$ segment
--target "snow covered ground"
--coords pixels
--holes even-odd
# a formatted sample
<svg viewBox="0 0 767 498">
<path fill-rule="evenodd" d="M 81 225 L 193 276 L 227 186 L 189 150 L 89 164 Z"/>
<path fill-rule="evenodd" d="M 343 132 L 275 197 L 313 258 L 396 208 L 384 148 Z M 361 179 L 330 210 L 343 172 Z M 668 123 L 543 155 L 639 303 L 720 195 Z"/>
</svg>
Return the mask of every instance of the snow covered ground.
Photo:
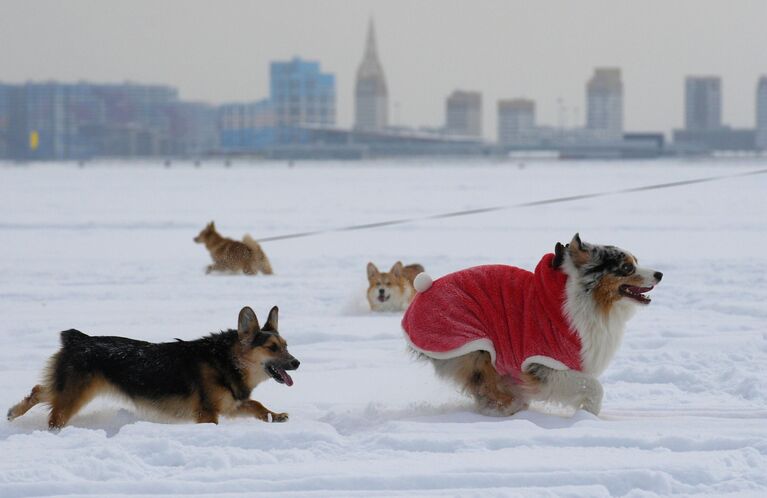
<svg viewBox="0 0 767 498">
<path fill-rule="evenodd" d="M 287 424 L 269 424 L 247 419 L 224 419 L 219 426 L 162 423 L 116 400 L 96 400 L 58 434 L 46 432 L 46 409 L 38 407 L 11 423 L 0 421 L 0 497 L 51 495 L 132 496 L 166 495 L 229 496 L 639 496 L 666 495 L 766 496 L 767 480 L 767 175 L 388 227 L 266 243 L 276 274 L 271 277 L 204 275 L 209 254 L 191 239 L 212 218 L 225 235 L 258 237 L 639 186 L 765 168 L 767 162 L 660 162 L 616 163 L 439 163 L 247 164 L 162 167 L 158 164 L 0 165 L 0 407 L 7 408 L 27 394 L 47 358 L 58 346 L 58 331 L 73 327 L 92 334 L 112 334 L 157 341 L 195 337 L 235 325 L 239 308 L 250 304 L 262 319 L 271 305 L 279 304 L 281 332 L 302 364 L 290 388 L 269 381 L 252 394 L 271 409 L 291 413 Z M 365 265 L 370 259 L 385 269 L 397 260 L 422 263 L 434 277 L 478 263 L 507 263 L 530 268 L 559 241 L 567 242 L 576 230 L 587 241 L 615 244 L 634 251 L 642 263 L 665 272 L 663 283 L 651 293 L 655 301 L 630 322 L 625 342 L 602 379 L 606 394 L 600 418 L 579 411 L 570 419 L 539 408 L 504 420 L 477 415 L 467 399 L 405 353 L 397 314 L 370 314 L 365 305 Z"/>
</svg>

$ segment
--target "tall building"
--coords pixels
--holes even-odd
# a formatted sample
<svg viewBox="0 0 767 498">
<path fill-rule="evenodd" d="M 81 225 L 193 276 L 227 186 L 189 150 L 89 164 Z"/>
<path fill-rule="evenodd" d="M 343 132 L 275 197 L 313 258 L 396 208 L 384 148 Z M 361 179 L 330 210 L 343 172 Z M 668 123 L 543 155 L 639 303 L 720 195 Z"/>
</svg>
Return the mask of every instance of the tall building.
<svg viewBox="0 0 767 498">
<path fill-rule="evenodd" d="M 531 145 L 535 140 L 535 102 L 527 99 L 513 99 L 511 100 L 502 100 L 498 102 L 498 142 L 502 145 Z"/>
<path fill-rule="evenodd" d="M 721 84 L 721 77 L 708 77 L 688 76 L 685 80 L 685 130 L 716 130 L 722 127 L 721 111 L 722 107 Z"/>
<path fill-rule="evenodd" d="M 26 126 L 25 135 L 29 137 L 29 145 L 26 152 L 26 158 L 33 159 L 64 159 L 69 157 L 69 147 L 72 136 L 72 121 L 66 117 L 68 90 L 66 86 L 53 82 L 45 83 L 29 83 L 25 85 L 24 92 L 26 120 Z"/>
<path fill-rule="evenodd" d="M 596 68 L 594 74 L 587 83 L 587 128 L 592 131 L 598 138 L 610 140 L 621 140 L 623 133 L 623 87 L 621 79 L 621 70 L 617 68 Z"/>
<path fill-rule="evenodd" d="M 14 98 L 14 94 L 17 90 L 17 86 L 4 84 L 0 83 L 0 159 L 5 158 L 13 157 L 12 151 L 14 138 L 14 127 L 19 125 L 14 117 L 13 106 Z"/>
<path fill-rule="evenodd" d="M 767 75 L 760 77 L 757 87 L 756 108 L 756 147 L 763 150 L 767 150 Z"/>
<path fill-rule="evenodd" d="M 166 111 L 168 105 L 178 101 L 178 92 L 176 88 L 160 85 L 144 85 L 127 82 L 120 84 L 91 85 L 104 102 L 107 121 L 124 124 L 137 124 L 143 127 L 158 130 L 166 130 L 169 125 L 169 118 Z"/>
<path fill-rule="evenodd" d="M 475 137 L 481 137 L 482 133 L 482 97 L 480 92 L 455 90 L 446 100 L 446 117 L 445 132 L 451 135 Z"/>
<path fill-rule="evenodd" d="M 366 44 L 363 60 L 358 67 L 355 90 L 355 128 L 361 130 L 381 131 L 388 126 L 388 93 L 384 73 L 377 52 L 374 24 L 371 18 L 369 25 Z"/>
<path fill-rule="evenodd" d="M 279 126 L 299 126 L 310 125 L 331 126 L 335 125 L 336 115 L 336 101 L 335 78 L 333 74 L 321 73 L 319 62 L 305 61 L 296 57 L 290 61 L 284 62 L 272 62 L 270 68 L 270 99 L 274 108 L 276 120 Z"/>
<path fill-rule="evenodd" d="M 275 137 L 276 116 L 271 101 L 265 99 L 257 102 L 247 103 L 233 103 L 221 105 L 218 112 L 218 126 L 220 134 L 220 142 L 222 149 L 230 151 L 242 151 L 258 149 L 273 144 Z"/>
<path fill-rule="evenodd" d="M 0 85 L 0 155 L 14 159 L 39 160 L 84 159 L 100 156 L 147 156 L 181 152 L 172 147 L 174 130 L 172 126 L 173 106 L 178 104 L 177 91 L 172 87 L 130 84 L 61 83 L 52 81 L 40 83 L 33 82 L 17 85 Z M 186 134 L 191 127 L 176 126 Z M 193 143 L 190 139 L 178 143 Z"/>
<path fill-rule="evenodd" d="M 196 157 L 212 153 L 218 149 L 219 141 L 219 136 L 217 124 L 217 117 L 218 109 L 214 106 L 205 103 L 193 102 L 178 102 L 167 106 L 170 119 L 170 127 L 169 131 L 170 141 L 170 153 L 176 156 L 189 156 Z"/>
</svg>

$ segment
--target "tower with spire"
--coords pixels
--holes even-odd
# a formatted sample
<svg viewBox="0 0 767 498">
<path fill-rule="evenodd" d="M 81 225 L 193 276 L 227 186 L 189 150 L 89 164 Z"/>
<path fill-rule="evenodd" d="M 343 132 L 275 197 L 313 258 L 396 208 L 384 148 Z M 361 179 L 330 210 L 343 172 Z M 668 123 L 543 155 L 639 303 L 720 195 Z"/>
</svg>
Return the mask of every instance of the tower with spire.
<svg viewBox="0 0 767 498">
<path fill-rule="evenodd" d="M 355 128 L 359 130 L 372 131 L 379 131 L 385 129 L 388 124 L 388 93 L 383 70 L 377 54 L 374 23 L 370 18 L 364 57 L 358 68 L 355 89 Z"/>
</svg>

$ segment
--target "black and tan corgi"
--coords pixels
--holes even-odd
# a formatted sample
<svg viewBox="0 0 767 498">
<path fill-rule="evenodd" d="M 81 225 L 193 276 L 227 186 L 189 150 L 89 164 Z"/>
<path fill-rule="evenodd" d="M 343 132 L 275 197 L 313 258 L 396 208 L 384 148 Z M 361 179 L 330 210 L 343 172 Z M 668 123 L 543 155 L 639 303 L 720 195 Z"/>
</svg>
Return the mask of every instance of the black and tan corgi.
<svg viewBox="0 0 767 498">
<path fill-rule="evenodd" d="M 17 418 L 39 403 L 50 404 L 49 429 L 62 428 L 77 412 L 97 395 L 111 393 L 123 395 L 140 407 L 152 409 L 175 419 L 217 423 L 220 416 L 253 416 L 263 421 L 286 422 L 289 414 L 272 412 L 257 401 L 250 399 L 251 391 L 260 383 L 270 378 L 289 386 L 294 383 L 287 371 L 297 369 L 300 362 L 288 352 L 286 341 L 278 334 L 278 307 L 273 307 L 262 329 L 251 307 L 244 307 L 239 313 L 238 328 L 212 334 L 196 340 L 154 343 L 114 336 L 90 336 L 73 329 L 61 332 L 61 349 L 49 359 L 42 384 L 36 385 L 28 396 L 8 411 L 8 421 Z"/>
</svg>

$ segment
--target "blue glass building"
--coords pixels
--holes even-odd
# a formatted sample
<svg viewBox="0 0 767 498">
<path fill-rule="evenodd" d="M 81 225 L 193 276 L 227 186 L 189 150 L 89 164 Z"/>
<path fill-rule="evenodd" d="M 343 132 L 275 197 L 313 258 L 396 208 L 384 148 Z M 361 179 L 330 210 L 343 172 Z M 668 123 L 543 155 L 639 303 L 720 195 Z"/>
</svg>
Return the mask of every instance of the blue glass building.
<svg viewBox="0 0 767 498">
<path fill-rule="evenodd" d="M 32 82 L 16 85 L 0 84 L 0 157 L 22 160 L 46 160 L 85 159 L 102 156 L 125 157 L 194 153 L 204 148 L 214 148 L 217 140 L 215 125 L 215 112 L 190 108 L 190 104 L 178 102 L 177 89 L 160 85 L 68 83 L 53 82 Z M 200 137 L 205 132 L 210 138 Z"/>
<path fill-rule="evenodd" d="M 294 144 L 310 144 L 314 139 L 313 130 L 329 128 L 335 126 L 336 114 L 336 102 L 335 75 L 322 73 L 318 62 L 306 61 L 296 57 L 289 61 L 275 61 L 270 64 L 270 98 L 255 102 L 225 104 L 219 107 L 219 136 L 222 150 L 235 153 L 244 153 L 261 151 L 270 147 Z"/>
<path fill-rule="evenodd" d="M 309 125 L 334 126 L 336 119 L 336 101 L 335 78 L 333 74 L 321 73 L 319 62 L 305 61 L 297 57 L 287 62 L 272 62 L 270 68 L 270 99 L 274 107 L 277 126 L 304 126 Z"/>
<path fill-rule="evenodd" d="M 223 150 L 240 153 L 260 149 L 275 143 L 276 139 L 276 122 L 272 103 L 267 98 L 261 101 L 246 103 L 232 103 L 221 105 L 218 111 L 218 127 L 220 135 L 220 144 Z"/>
<path fill-rule="evenodd" d="M 13 132 L 12 123 L 15 124 L 15 121 L 12 116 L 12 103 L 13 93 L 16 88 L 14 86 L 0 83 L 0 158 L 10 157 L 13 146 Z"/>
<path fill-rule="evenodd" d="M 325 140 L 323 131 L 334 128 L 336 120 L 336 92 L 334 75 L 321 72 L 319 62 L 306 61 L 296 57 L 291 60 L 272 62 L 270 66 L 270 98 L 255 102 L 226 104 L 219 107 L 198 103 L 181 101 L 175 88 L 159 85 L 143 85 L 131 83 L 111 84 L 32 82 L 16 85 L 0 85 L 0 157 L 18 160 L 78 160 L 100 157 L 198 156 L 218 151 L 248 153 L 285 145 L 303 145 Z"/>
</svg>

